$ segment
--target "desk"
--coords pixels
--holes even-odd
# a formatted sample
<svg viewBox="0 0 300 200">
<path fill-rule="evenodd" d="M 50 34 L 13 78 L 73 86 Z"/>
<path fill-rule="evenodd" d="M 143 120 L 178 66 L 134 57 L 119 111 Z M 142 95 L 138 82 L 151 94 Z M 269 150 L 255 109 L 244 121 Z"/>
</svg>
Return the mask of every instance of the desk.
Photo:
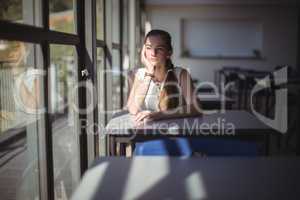
<svg viewBox="0 0 300 200">
<path fill-rule="evenodd" d="M 234 99 L 227 97 L 223 94 L 218 94 L 207 92 L 199 92 L 198 91 L 197 96 L 200 100 L 201 104 L 201 106 L 203 109 L 204 110 L 219 110 L 224 109 L 229 110 L 227 109 L 232 109 L 232 105 L 237 102 Z"/>
<path fill-rule="evenodd" d="M 208 136 L 213 137 L 233 137 L 241 139 L 251 140 L 263 142 L 265 145 L 265 154 L 268 154 L 268 143 L 270 134 L 280 135 L 281 134 L 263 123 L 254 116 L 246 111 L 236 110 L 229 110 L 224 113 L 218 113 L 206 115 L 198 117 L 168 119 L 150 122 L 144 125 L 137 127 L 133 126 L 132 115 L 121 113 L 116 115 L 108 124 L 105 132 L 110 138 L 110 149 L 112 155 L 116 155 L 116 144 L 124 143 L 128 144 L 140 141 L 165 137 L 204 137 Z"/>
<path fill-rule="evenodd" d="M 137 157 L 129 158 L 113 157 L 101 158 L 95 161 L 94 164 L 84 175 L 79 186 L 72 196 L 72 200 L 111 199 L 141 199 L 145 200 L 160 199 L 176 199 L 180 200 L 187 199 L 254 199 L 258 200 L 273 199 L 299 199 L 300 195 L 299 185 L 300 181 L 300 157 L 281 157 L 232 158 L 210 158 L 206 159 L 196 158 L 191 158 L 183 159 L 171 157 Z"/>
</svg>

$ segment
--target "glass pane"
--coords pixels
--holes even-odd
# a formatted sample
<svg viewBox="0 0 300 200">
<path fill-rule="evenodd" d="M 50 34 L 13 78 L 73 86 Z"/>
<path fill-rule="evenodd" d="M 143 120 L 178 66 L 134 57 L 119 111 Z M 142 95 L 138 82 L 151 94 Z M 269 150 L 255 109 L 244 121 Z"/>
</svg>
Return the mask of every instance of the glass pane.
<svg viewBox="0 0 300 200">
<path fill-rule="evenodd" d="M 99 129 L 105 127 L 105 107 L 104 102 L 105 98 L 104 87 L 105 89 L 104 74 L 104 61 L 105 63 L 104 56 L 104 50 L 101 48 L 97 48 L 97 82 L 98 106 L 98 113 L 99 111 L 98 120 L 98 126 L 97 126 Z M 99 155 L 101 156 L 105 156 L 106 150 L 105 145 L 105 138 L 100 129 L 99 146 Z"/>
<path fill-rule="evenodd" d="M 53 141 L 54 182 L 55 186 L 55 195 L 56 199 L 63 199 L 70 196 L 79 181 L 80 171 L 79 160 L 78 123 L 78 114 L 77 110 L 78 106 L 77 84 L 78 80 L 77 75 L 77 57 L 75 49 L 73 46 L 59 45 L 51 45 L 50 48 L 51 59 L 50 80 L 50 90 L 52 119 Z"/>
<path fill-rule="evenodd" d="M 129 15 L 128 17 L 129 13 L 128 0 L 122 0 L 123 2 L 123 14 L 122 19 L 121 19 L 123 24 L 122 25 L 122 30 L 123 28 L 122 32 L 123 40 L 124 49 L 126 49 L 127 51 L 128 47 L 129 36 L 128 33 L 129 25 L 128 21 Z"/>
<path fill-rule="evenodd" d="M 120 42 L 119 36 L 120 34 L 120 29 L 119 31 L 120 23 L 120 10 L 119 5 L 120 7 L 119 0 L 112 0 L 112 30 L 113 28 L 112 35 L 112 39 L 113 43 L 119 44 Z"/>
<path fill-rule="evenodd" d="M 123 106 L 127 104 L 128 97 L 129 95 L 129 91 L 133 83 L 133 70 L 130 70 L 129 67 L 129 57 L 128 52 L 127 52 L 123 54 L 123 72 L 122 70 L 123 76 L 123 90 L 123 100 L 124 98 Z"/>
<path fill-rule="evenodd" d="M 32 25 L 34 25 L 34 23 L 38 23 L 38 19 L 34 21 L 34 0 L 1 0 L 0 13 L 0 20 L 4 20 L 13 22 L 18 23 L 22 23 Z"/>
<path fill-rule="evenodd" d="M 43 77 L 38 75 L 42 71 L 35 66 L 37 60 L 35 53 L 40 52 L 39 46 L 27 43 L 15 41 L 8 41 L 0 40 L 0 187 L 1 199 L 39 199 L 39 167 L 38 163 L 39 159 L 38 150 L 38 126 L 41 126 L 40 119 L 39 108 L 43 108 L 41 101 L 43 95 L 42 90 Z"/>
<path fill-rule="evenodd" d="M 105 63 L 104 56 L 104 50 L 101 48 L 97 48 L 97 80 L 98 100 L 98 108 L 100 111 L 101 112 L 105 110 L 104 103 L 104 92 L 103 87 L 105 83 L 104 82 L 104 61 Z"/>
<path fill-rule="evenodd" d="M 121 109 L 121 94 L 120 90 L 121 86 L 120 78 L 121 74 L 120 67 L 120 55 L 119 50 L 117 50 L 113 49 L 112 52 L 113 61 L 112 70 L 112 109 L 115 110 Z"/>
<path fill-rule="evenodd" d="M 49 1 L 50 5 L 50 19 L 49 23 L 50 29 L 57 31 L 69 33 L 76 33 L 75 26 L 75 15 L 76 7 L 75 2 L 77 1 L 69 0 L 51 0 Z"/>
<path fill-rule="evenodd" d="M 97 39 L 99 40 L 103 40 L 104 38 L 104 26 L 103 21 L 104 23 L 104 16 L 103 18 L 104 14 L 103 5 L 103 0 L 97 0 L 96 3 L 96 21 L 97 35 Z"/>
<path fill-rule="evenodd" d="M 128 76 L 130 74 L 129 71 L 129 51 L 128 46 L 129 36 L 128 32 L 129 26 L 128 21 L 129 15 L 128 17 L 129 7 L 128 0 L 122 0 L 123 2 L 122 8 L 123 10 L 122 23 L 122 31 L 123 43 L 122 50 L 123 48 L 122 59 L 123 63 L 122 64 L 123 69 L 123 73 L 125 73 L 123 77 L 124 80 L 122 81 L 124 82 L 123 87 L 123 94 L 124 100 L 123 104 L 126 105 L 128 95 L 129 91 L 129 83 L 131 86 L 131 83 Z"/>
</svg>

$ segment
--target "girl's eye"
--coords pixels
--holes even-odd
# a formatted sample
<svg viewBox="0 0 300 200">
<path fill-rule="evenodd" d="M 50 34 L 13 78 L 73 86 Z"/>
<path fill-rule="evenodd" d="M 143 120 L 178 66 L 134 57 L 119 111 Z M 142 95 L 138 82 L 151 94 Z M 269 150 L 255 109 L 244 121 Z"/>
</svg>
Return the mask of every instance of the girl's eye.
<svg viewBox="0 0 300 200">
<path fill-rule="evenodd" d="M 147 50 L 151 49 L 151 47 L 147 46 L 146 47 Z"/>
<path fill-rule="evenodd" d="M 156 51 L 163 52 L 164 52 L 164 48 L 157 48 Z"/>
</svg>

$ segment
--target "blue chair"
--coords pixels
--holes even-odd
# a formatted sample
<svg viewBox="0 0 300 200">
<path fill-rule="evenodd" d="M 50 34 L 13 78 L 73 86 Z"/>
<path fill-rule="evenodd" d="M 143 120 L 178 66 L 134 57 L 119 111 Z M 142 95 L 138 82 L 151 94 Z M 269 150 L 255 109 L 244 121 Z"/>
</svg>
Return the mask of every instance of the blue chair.
<svg viewBox="0 0 300 200">
<path fill-rule="evenodd" d="M 133 152 L 134 155 L 153 156 L 175 156 L 188 157 L 192 156 L 192 150 L 190 147 L 188 139 L 184 138 L 177 138 L 171 139 L 165 138 L 167 139 L 160 139 L 143 142 L 140 142 L 136 143 L 134 153 Z"/>
<path fill-rule="evenodd" d="M 253 142 L 230 139 L 210 138 L 195 138 L 190 140 L 190 145 L 191 149 L 195 152 L 200 152 L 208 156 L 255 156 L 259 155 L 259 148 L 257 143 Z"/>
<path fill-rule="evenodd" d="M 243 141 L 239 140 L 228 139 L 212 138 L 195 138 L 191 139 L 181 138 L 177 138 L 173 139 L 161 139 L 137 143 L 134 151 L 134 155 L 153 156 L 159 155 L 163 156 L 178 156 L 189 157 L 198 152 L 207 156 L 255 156 L 259 155 L 259 149 L 258 145 L 254 142 Z"/>
</svg>

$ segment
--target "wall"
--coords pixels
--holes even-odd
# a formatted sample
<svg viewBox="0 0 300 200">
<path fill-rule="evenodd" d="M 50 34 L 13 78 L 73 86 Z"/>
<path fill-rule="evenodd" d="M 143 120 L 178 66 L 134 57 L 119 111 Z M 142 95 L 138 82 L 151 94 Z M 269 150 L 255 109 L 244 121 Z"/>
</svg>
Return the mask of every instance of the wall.
<svg viewBox="0 0 300 200">
<path fill-rule="evenodd" d="M 173 60 L 176 65 L 185 66 L 191 70 L 192 77 L 200 80 L 201 81 L 214 81 L 214 71 L 226 66 L 239 66 L 242 68 L 248 68 L 260 70 L 272 70 L 276 65 L 287 64 L 296 67 L 297 43 L 297 19 L 298 11 L 296 7 L 275 5 L 271 6 L 261 5 L 172 5 L 149 5 L 145 7 L 148 17 L 153 29 L 158 28 L 167 30 L 172 35 L 174 48 Z M 251 19 L 259 19 L 263 24 L 263 47 L 262 52 L 265 59 L 261 60 L 250 60 L 239 59 L 235 60 L 208 59 L 183 58 L 180 56 L 181 52 L 181 33 L 180 20 L 187 18 L 210 18 Z"/>
</svg>

